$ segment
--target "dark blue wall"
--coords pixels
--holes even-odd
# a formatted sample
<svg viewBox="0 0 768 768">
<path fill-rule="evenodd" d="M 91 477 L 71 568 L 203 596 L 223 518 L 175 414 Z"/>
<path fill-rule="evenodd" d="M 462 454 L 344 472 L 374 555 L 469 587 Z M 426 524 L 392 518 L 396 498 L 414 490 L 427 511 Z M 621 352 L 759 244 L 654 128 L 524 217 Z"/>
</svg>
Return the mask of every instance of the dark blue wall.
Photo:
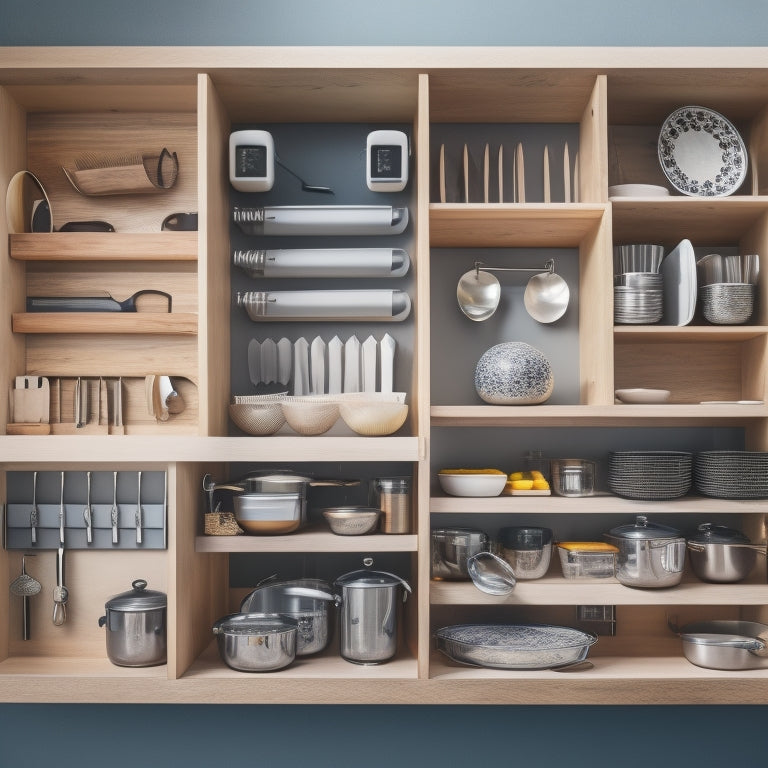
<svg viewBox="0 0 768 768">
<path fill-rule="evenodd" d="M 542 766 L 646 768 L 653 765 L 707 766 L 768 765 L 768 749 L 763 729 L 768 721 L 768 707 L 351 707 L 200 706 L 0 705 L 0 768 L 88 768 L 249 766 L 258 764 L 380 768 L 384 766 Z M 386 3 L 369 0 L 145 0 L 0 0 L 0 45 L 610 45 L 743 46 L 766 45 L 768 5 L 760 0 L 526 0 L 390 0 Z"/>
</svg>

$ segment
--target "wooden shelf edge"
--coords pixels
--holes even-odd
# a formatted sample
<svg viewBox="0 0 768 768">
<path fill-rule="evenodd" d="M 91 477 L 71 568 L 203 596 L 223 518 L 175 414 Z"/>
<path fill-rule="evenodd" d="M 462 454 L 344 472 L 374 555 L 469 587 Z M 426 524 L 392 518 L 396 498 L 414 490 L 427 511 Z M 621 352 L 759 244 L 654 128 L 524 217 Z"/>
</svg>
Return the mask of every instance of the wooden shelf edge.
<svg viewBox="0 0 768 768">
<path fill-rule="evenodd" d="M 127 233 L 118 232 L 108 233 L 26 233 L 10 235 L 9 253 L 12 259 L 26 261 L 56 261 L 60 262 L 85 261 L 196 261 L 198 248 L 197 231 L 189 232 Z"/>
<path fill-rule="evenodd" d="M 768 326 L 756 325 L 725 326 L 705 325 L 671 326 L 616 325 L 613 330 L 616 343 L 630 343 L 636 341 L 670 341 L 681 342 L 743 341 L 768 335 Z"/>
<path fill-rule="evenodd" d="M 197 335 L 198 325 L 198 315 L 191 313 L 82 312 L 33 312 L 31 313 L 13 313 L 12 318 L 12 329 L 14 333 L 41 334 L 141 334 L 164 335 Z"/>
<path fill-rule="evenodd" d="M 250 535 L 224 536 L 198 536 L 195 540 L 195 552 L 223 552 L 227 553 L 250 552 L 339 552 L 343 553 L 366 552 L 417 552 L 417 535 L 396 535 L 374 534 L 359 536 L 340 536 L 323 530 L 307 530 L 284 536 L 254 536 Z"/>
</svg>

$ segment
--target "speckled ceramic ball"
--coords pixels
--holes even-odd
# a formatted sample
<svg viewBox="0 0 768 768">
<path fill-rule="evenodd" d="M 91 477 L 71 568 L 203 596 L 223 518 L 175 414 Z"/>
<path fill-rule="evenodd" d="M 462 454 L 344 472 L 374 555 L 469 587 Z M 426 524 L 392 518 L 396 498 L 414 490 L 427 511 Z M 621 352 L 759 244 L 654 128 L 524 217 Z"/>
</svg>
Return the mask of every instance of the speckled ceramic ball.
<svg viewBox="0 0 768 768">
<path fill-rule="evenodd" d="M 551 365 L 542 352 L 524 342 L 507 342 L 493 346 L 482 355 L 476 367 L 474 380 L 477 393 L 486 402 L 492 404 L 510 404 L 519 405 L 538 404 L 547 400 L 552 394 L 554 383 Z"/>
</svg>

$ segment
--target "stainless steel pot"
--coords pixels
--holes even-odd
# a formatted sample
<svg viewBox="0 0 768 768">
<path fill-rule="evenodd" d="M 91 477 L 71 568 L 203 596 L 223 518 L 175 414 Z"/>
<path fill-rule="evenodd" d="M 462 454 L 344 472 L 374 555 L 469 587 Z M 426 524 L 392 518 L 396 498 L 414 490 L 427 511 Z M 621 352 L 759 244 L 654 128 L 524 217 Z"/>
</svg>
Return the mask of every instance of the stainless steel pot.
<svg viewBox="0 0 768 768">
<path fill-rule="evenodd" d="M 339 605 L 340 597 L 331 594 L 331 586 L 325 581 L 318 579 L 299 579 L 290 581 L 265 583 L 259 586 L 243 599 L 240 608 L 241 613 L 265 613 L 279 614 L 296 620 L 298 630 L 296 648 L 296 656 L 304 656 L 318 653 L 326 648 L 332 635 L 331 605 Z"/>
<path fill-rule="evenodd" d="M 230 614 L 218 620 L 213 627 L 213 633 L 216 637 L 219 652 L 222 659 L 230 668 L 245 672 L 261 672 L 274 671 L 285 668 L 293 662 L 296 655 L 297 633 L 297 622 L 293 619 L 275 614 L 253 613 Z"/>
<path fill-rule="evenodd" d="M 498 535 L 501 555 L 511 566 L 516 578 L 520 580 L 538 579 L 544 576 L 549 568 L 552 550 L 552 530 L 547 528 L 512 526 L 500 528 Z"/>
<path fill-rule="evenodd" d="M 677 585 L 682 579 L 685 561 L 686 541 L 676 529 L 658 524 L 650 523 L 644 515 L 637 515 L 635 523 L 614 528 L 604 537 L 618 548 L 616 577 L 621 583 L 631 587 L 654 588 L 662 588 Z"/>
<path fill-rule="evenodd" d="M 486 533 L 480 530 L 461 528 L 441 528 L 431 530 L 431 578 L 453 580 L 468 580 L 467 559 L 478 553 L 489 549 L 489 539 Z"/>
<path fill-rule="evenodd" d="M 768 625 L 755 622 L 735 620 L 718 620 L 693 623 L 683 626 L 679 631 L 682 640 L 684 656 L 692 663 L 701 667 L 724 670 L 739 670 L 768 668 Z"/>
<path fill-rule="evenodd" d="M 146 589 L 148 583 L 144 580 L 134 580 L 131 590 L 114 596 L 105 605 L 106 615 L 99 618 L 99 626 L 106 626 L 106 642 L 108 659 L 115 665 L 127 667 L 147 667 L 166 663 L 167 655 L 166 625 L 167 597 L 164 593 Z"/>
<path fill-rule="evenodd" d="M 733 529 L 708 523 L 703 523 L 698 526 L 696 533 L 688 537 L 687 546 L 693 570 L 700 579 L 711 582 L 726 583 L 738 582 L 746 578 L 754 568 L 759 554 L 766 555 L 766 545 L 751 544 L 749 538 L 741 532 Z"/>
<path fill-rule="evenodd" d="M 346 661 L 367 665 L 386 662 L 396 655 L 398 634 L 398 598 L 401 585 L 403 589 L 402 602 L 406 601 L 411 588 L 406 581 L 396 575 L 384 572 L 361 570 L 348 573 L 338 578 L 335 583 L 342 588 L 342 602 L 340 616 L 340 654 Z"/>
</svg>

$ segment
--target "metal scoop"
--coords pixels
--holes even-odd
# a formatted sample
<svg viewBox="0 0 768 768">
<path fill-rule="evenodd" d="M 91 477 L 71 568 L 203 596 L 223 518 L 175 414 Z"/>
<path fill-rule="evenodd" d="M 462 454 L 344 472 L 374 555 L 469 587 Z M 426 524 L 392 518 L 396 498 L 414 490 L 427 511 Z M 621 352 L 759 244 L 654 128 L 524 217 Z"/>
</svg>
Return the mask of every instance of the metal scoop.
<svg viewBox="0 0 768 768">
<path fill-rule="evenodd" d="M 565 280 L 553 271 L 549 271 L 534 275 L 528 282 L 524 294 L 524 305 L 530 316 L 539 323 L 552 323 L 562 317 L 566 310 L 569 302 L 569 289 Z"/>
<path fill-rule="evenodd" d="M 471 320 L 479 322 L 489 319 L 495 312 L 499 304 L 501 293 L 499 280 L 490 273 L 476 267 L 461 276 L 457 286 L 457 300 L 462 313 Z"/>
<path fill-rule="evenodd" d="M 506 561 L 489 552 L 480 552 L 467 559 L 467 570 L 475 586 L 484 593 L 492 595 L 508 595 L 513 591 L 516 585 L 516 578 L 512 569 Z"/>
<path fill-rule="evenodd" d="M 26 554 L 22 559 L 22 572 L 10 585 L 10 590 L 12 594 L 22 597 L 23 602 L 22 623 L 24 640 L 30 640 L 30 614 L 29 597 L 38 594 L 41 590 L 42 586 L 40 582 L 35 579 L 26 573 Z"/>
</svg>

